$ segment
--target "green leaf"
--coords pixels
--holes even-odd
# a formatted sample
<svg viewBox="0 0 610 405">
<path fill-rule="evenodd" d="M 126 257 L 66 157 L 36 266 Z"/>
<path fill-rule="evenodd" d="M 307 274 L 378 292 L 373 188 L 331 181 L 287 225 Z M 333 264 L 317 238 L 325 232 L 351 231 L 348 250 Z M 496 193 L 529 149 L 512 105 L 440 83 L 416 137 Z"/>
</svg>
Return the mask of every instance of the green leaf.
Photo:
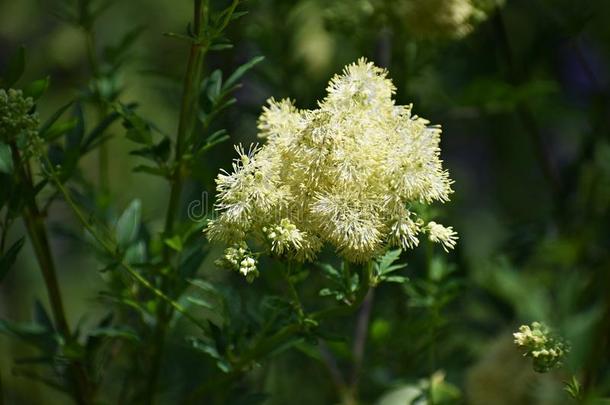
<svg viewBox="0 0 610 405">
<path fill-rule="evenodd" d="M 142 240 L 140 240 L 136 243 L 131 245 L 126 249 L 124 257 L 125 262 L 132 264 L 139 264 L 143 263 L 146 259 L 146 243 Z"/>
<path fill-rule="evenodd" d="M 164 239 L 164 243 L 168 246 L 173 249 L 177 252 L 181 252 L 184 248 L 183 242 L 182 241 L 179 235 L 176 235 L 171 238 Z"/>
<path fill-rule="evenodd" d="M 86 151 L 90 145 L 92 145 L 94 141 L 104 134 L 104 133 L 120 116 L 120 114 L 113 112 L 100 121 L 100 123 L 93 129 L 89 133 L 86 137 L 83 143 L 83 147 Z"/>
<path fill-rule="evenodd" d="M 212 284 L 206 281 L 199 279 L 190 279 L 192 280 L 188 280 L 190 284 L 204 291 L 217 293 L 216 287 Z"/>
<path fill-rule="evenodd" d="M 231 43 L 220 43 L 210 46 L 210 51 L 218 51 L 222 50 L 231 49 L 234 47 Z"/>
<path fill-rule="evenodd" d="M 6 276 L 13 265 L 16 259 L 19 252 L 23 246 L 26 239 L 22 237 L 18 240 L 4 253 L 0 259 L 0 282 L 2 282 Z"/>
<path fill-rule="evenodd" d="M 186 297 L 186 298 L 188 302 L 193 304 L 210 310 L 214 310 L 215 309 L 214 305 L 213 305 L 207 301 L 203 300 L 203 299 L 191 296 Z"/>
<path fill-rule="evenodd" d="M 168 137 L 164 137 L 160 142 L 152 146 L 148 146 L 143 148 L 132 151 L 129 153 L 132 155 L 140 156 L 154 161 L 158 163 L 161 162 L 165 162 L 169 159 L 171 150 L 171 141 Z"/>
<path fill-rule="evenodd" d="M 236 20 L 242 17 L 243 16 L 247 15 L 250 12 L 246 11 L 237 11 L 239 12 L 234 12 L 231 17 L 232 20 Z"/>
<path fill-rule="evenodd" d="M 386 282 L 403 283 L 409 281 L 409 278 L 407 277 L 395 275 L 391 276 L 383 276 L 382 275 L 381 280 Z"/>
<path fill-rule="evenodd" d="M 0 142 L 0 173 L 12 174 L 13 169 L 13 165 L 12 152 L 9 145 Z"/>
<path fill-rule="evenodd" d="M 209 339 L 202 339 L 193 337 L 189 337 L 188 339 L 194 349 L 200 352 L 208 355 L 217 361 L 215 362 L 221 371 L 228 373 L 231 369 L 231 365 L 225 358 L 218 350 L 214 342 Z"/>
<path fill-rule="evenodd" d="M 151 145 L 152 143 L 152 138 L 151 125 L 145 120 L 134 112 L 132 106 L 120 104 L 115 110 L 123 119 L 123 125 L 127 131 L 126 137 L 136 143 Z"/>
<path fill-rule="evenodd" d="M 62 115 L 68 110 L 73 103 L 73 101 L 71 101 L 66 104 L 53 113 L 51 117 L 42 125 L 39 131 L 39 135 L 43 138 L 47 138 L 47 132 L 58 119 Z"/>
<path fill-rule="evenodd" d="M 218 98 L 222 88 L 222 72 L 218 69 L 213 71 L 208 80 L 207 89 L 207 97 L 211 102 L 215 103 Z"/>
<path fill-rule="evenodd" d="M 2 77 L 3 77 L 2 81 L 0 82 L 0 86 L 8 89 L 14 85 L 21 77 L 24 71 L 25 67 L 25 49 L 22 45 L 11 57 L 8 63 L 7 68 L 3 73 Z"/>
<path fill-rule="evenodd" d="M 85 121 L 83 109 L 82 105 L 78 102 L 74 107 L 73 115 L 76 122 L 74 126 L 66 135 L 66 152 L 71 153 L 77 154 L 80 152 L 82 139 L 83 139 L 85 130 Z"/>
<path fill-rule="evenodd" d="M 327 263 L 321 263 L 320 266 L 327 277 L 332 278 L 330 279 L 341 280 L 342 276 L 340 272 L 331 265 Z"/>
<path fill-rule="evenodd" d="M 140 229 L 141 213 L 141 203 L 139 199 L 135 199 L 118 219 L 116 227 L 116 234 L 117 242 L 120 247 L 128 247 L 136 238 Z"/>
<path fill-rule="evenodd" d="M 53 125 L 45 131 L 43 138 L 50 142 L 55 140 L 67 133 L 74 130 L 74 129 L 78 123 L 78 119 L 74 118 L 67 121 L 57 123 Z"/>
<path fill-rule="evenodd" d="M 402 249 L 396 249 L 394 250 L 390 250 L 383 255 L 375 264 L 376 272 L 377 275 L 381 275 L 389 273 L 403 268 L 407 266 L 406 264 L 392 264 L 399 259 L 402 252 Z"/>
<path fill-rule="evenodd" d="M 38 324 L 42 325 L 48 330 L 54 330 L 55 328 L 50 316 L 49 315 L 41 302 L 37 299 L 34 306 L 33 320 Z"/>
<path fill-rule="evenodd" d="M 191 36 L 178 33 L 170 32 L 164 32 L 162 35 L 169 38 L 174 38 L 182 40 L 189 42 L 193 42 L 193 37 Z"/>
<path fill-rule="evenodd" d="M 232 88 L 241 78 L 245 73 L 259 63 L 264 60 L 264 56 L 257 56 L 252 59 L 246 63 L 237 68 L 226 81 L 223 87 L 223 91 L 226 91 Z"/>
<path fill-rule="evenodd" d="M 27 97 L 31 97 L 35 101 L 37 100 L 45 93 L 49 86 L 50 82 L 50 77 L 47 76 L 46 78 L 37 80 L 26 85 L 23 89 L 23 94 Z"/>
<path fill-rule="evenodd" d="M 7 320 L 0 320 L 0 333 L 3 333 L 17 337 L 23 341 L 36 347 L 46 353 L 53 353 L 56 349 L 61 338 L 52 330 L 50 330 L 43 325 L 31 322 L 15 322 Z"/>
</svg>

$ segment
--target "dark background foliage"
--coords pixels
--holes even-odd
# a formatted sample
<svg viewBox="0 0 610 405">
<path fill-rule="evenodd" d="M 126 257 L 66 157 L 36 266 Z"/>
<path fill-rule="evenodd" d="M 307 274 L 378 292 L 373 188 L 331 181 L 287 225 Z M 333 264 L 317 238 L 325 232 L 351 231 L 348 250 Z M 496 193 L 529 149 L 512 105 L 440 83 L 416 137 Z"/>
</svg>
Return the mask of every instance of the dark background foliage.
<svg viewBox="0 0 610 405">
<path fill-rule="evenodd" d="M 383 395 L 398 388 L 408 389 L 440 369 L 468 404 L 568 403 L 561 382 L 575 375 L 590 392 L 610 397 L 610 219 L 610 110 L 609 105 L 610 1 L 509 0 L 462 39 L 414 37 L 405 21 L 380 13 L 359 16 L 361 2 L 306 0 L 251 0 L 240 7 L 250 12 L 230 26 L 226 34 L 236 46 L 206 58 L 205 72 L 230 72 L 257 55 L 266 58 L 245 75 L 236 103 L 218 117 L 210 131 L 225 127 L 231 139 L 199 161 L 183 196 L 184 204 L 199 200 L 212 204 L 215 176 L 220 168 L 228 168 L 234 155 L 231 144 L 256 142 L 256 119 L 267 97 L 292 98 L 300 108 L 314 108 L 331 76 L 362 55 L 387 68 L 398 89 L 396 97 L 399 104 L 414 103 L 415 113 L 443 126 L 442 156 L 455 182 L 452 201 L 439 209 L 444 223 L 453 225 L 460 235 L 458 249 L 446 256 L 428 246 L 403 254 L 409 283 L 382 285 L 376 292 L 359 386 L 362 403 L 396 404 Z M 187 46 L 161 32 L 183 32 L 192 8 L 191 1 L 135 0 L 113 4 L 95 22 L 97 44 L 118 44 L 125 32 L 142 27 L 118 75 L 122 103 L 139 102 L 138 113 L 155 123 L 161 133 L 174 134 L 180 101 L 180 80 L 185 68 Z M 50 75 L 51 87 L 37 107 L 43 119 L 87 87 L 90 76 L 82 30 L 53 17 L 60 1 L 2 0 L 0 4 L 0 66 L 22 44 L 28 55 L 26 81 Z M 227 403 L 306 404 L 336 403 L 340 399 L 320 353 L 331 351 L 339 369 L 349 375 L 352 362 L 351 346 L 356 317 L 335 320 L 325 332 L 337 336 L 322 348 L 305 341 L 266 360 L 232 387 Z M 107 276 L 91 247 L 69 236 L 64 229 L 77 226 L 64 204 L 53 204 L 49 216 L 53 247 L 70 323 L 91 323 L 104 317 L 107 307 L 97 293 L 107 288 Z M 109 142 L 110 216 L 119 214 L 136 197 L 142 200 L 143 217 L 152 230 L 162 227 L 168 189 L 164 181 L 133 171 L 138 162 L 129 152 L 134 149 L 118 123 Z M 243 278 L 212 265 L 221 250 L 213 245 L 198 274 L 224 288 L 242 322 L 256 329 L 256 318 L 275 303 L 262 297 L 282 291 L 277 262 L 262 262 L 261 278 L 249 285 Z M 185 345 L 188 328 L 179 324 L 170 335 L 159 384 L 163 402 L 217 374 L 215 361 Z M 519 324 L 543 319 L 571 342 L 571 351 L 562 370 L 543 376 L 535 374 L 511 343 L 511 334 Z M 0 316 L 7 319 L 28 320 L 37 300 L 46 303 L 46 294 L 30 247 L 26 244 L 15 266 L 0 286 Z M 13 372 L 15 357 L 33 356 L 24 343 L 0 335 L 0 373 L 5 401 L 16 404 L 66 403 L 66 397 Z M 312 308 L 322 308 L 326 302 L 316 294 L 325 283 L 318 267 L 310 266 L 310 277 L 300 287 Z M 119 356 L 113 363 L 116 372 L 103 388 L 110 393 L 120 390 L 124 362 L 131 360 Z M 95 154 L 81 161 L 82 175 L 95 184 L 97 165 Z M 11 230 L 11 242 L 25 235 L 19 224 Z"/>
</svg>

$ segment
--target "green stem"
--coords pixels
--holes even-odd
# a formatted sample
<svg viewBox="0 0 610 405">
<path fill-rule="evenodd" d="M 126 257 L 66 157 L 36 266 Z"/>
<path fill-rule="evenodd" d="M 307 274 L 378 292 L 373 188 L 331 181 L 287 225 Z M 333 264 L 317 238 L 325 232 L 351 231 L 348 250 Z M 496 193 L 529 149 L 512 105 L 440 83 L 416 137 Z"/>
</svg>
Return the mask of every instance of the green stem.
<svg viewBox="0 0 610 405">
<path fill-rule="evenodd" d="M 239 361 L 234 364 L 233 371 L 225 377 L 226 382 L 230 382 L 239 378 L 249 367 L 255 361 L 263 357 L 284 344 L 290 339 L 297 334 L 307 332 L 308 325 L 304 322 L 288 324 L 267 339 L 263 338 L 251 349 L 248 352 L 241 356 Z M 348 315 L 358 309 L 368 294 L 371 287 L 372 279 L 372 262 L 365 266 L 364 273 L 360 289 L 357 294 L 355 300 L 348 306 L 333 307 L 318 311 L 305 316 L 309 321 L 319 322 L 332 317 Z M 194 403 L 211 388 L 215 387 L 215 384 L 205 383 L 193 391 L 188 397 L 185 403 Z"/>
<path fill-rule="evenodd" d="M 199 94 L 204 56 L 207 51 L 207 43 L 201 36 L 204 31 L 208 14 L 208 0 L 195 0 L 193 14 L 193 32 L 196 37 L 191 44 L 187 66 L 183 84 L 183 92 L 175 148 L 175 162 L 176 166 L 171 177 L 171 189 L 163 233 L 164 237 L 171 237 L 174 227 L 175 218 L 179 210 L 180 201 L 185 173 L 182 162 L 185 151 L 185 146 L 192 136 L 199 108 Z M 169 322 L 173 316 L 173 306 L 167 307 L 163 302 L 158 306 L 157 315 L 157 321 L 154 333 L 153 355 L 151 368 L 147 384 L 147 403 L 154 403 L 154 391 L 158 381 Z M 175 275 L 162 276 L 161 285 L 161 291 L 169 291 L 172 286 L 171 278 Z M 163 263 L 167 266 L 171 266 L 172 249 L 164 245 L 163 256 Z"/>
<path fill-rule="evenodd" d="M 23 220 L 43 277 L 57 330 L 67 343 L 76 344 L 75 338 L 72 334 L 66 316 L 54 262 L 44 222 L 44 218 L 39 209 L 35 197 L 33 184 L 29 169 L 29 163 L 21 158 L 19 150 L 14 142 L 11 147 L 15 167 L 18 172 L 19 180 L 26 186 L 26 204 L 23 209 L 22 214 Z M 86 371 L 82 364 L 77 361 L 70 362 L 71 373 L 74 380 L 75 399 L 80 404 L 90 404 L 92 397 L 91 390 Z"/>
<path fill-rule="evenodd" d="M 178 303 L 174 301 L 167 295 L 157 288 L 126 262 L 118 252 L 118 248 L 104 239 L 89 222 L 53 170 L 50 173 L 51 178 L 80 223 L 85 229 L 96 241 L 129 275 L 159 298 L 165 302 L 195 325 L 206 331 L 207 326 L 188 313 L 188 311 Z M 46 164 L 51 164 L 47 159 Z"/>
<path fill-rule="evenodd" d="M 286 267 L 282 272 L 284 276 L 286 283 L 288 287 L 289 294 L 291 298 L 299 316 L 299 320 L 304 318 L 304 309 L 298 293 L 294 284 L 291 277 L 293 270 L 293 263 L 289 262 Z"/>
</svg>

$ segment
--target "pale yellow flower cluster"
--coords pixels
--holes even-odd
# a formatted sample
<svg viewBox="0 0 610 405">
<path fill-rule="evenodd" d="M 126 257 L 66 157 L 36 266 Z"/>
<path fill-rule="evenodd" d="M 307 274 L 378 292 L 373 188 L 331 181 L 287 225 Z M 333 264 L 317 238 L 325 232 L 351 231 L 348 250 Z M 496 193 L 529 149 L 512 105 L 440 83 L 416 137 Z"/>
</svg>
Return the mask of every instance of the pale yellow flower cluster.
<svg viewBox="0 0 610 405">
<path fill-rule="evenodd" d="M 504 2 L 500 0 L 399 0 L 394 3 L 396 13 L 403 16 L 406 23 L 405 27 L 416 36 L 424 38 L 436 38 L 441 37 L 458 38 L 463 37 L 470 33 L 478 22 L 485 20 L 495 7 L 499 6 Z"/>
<path fill-rule="evenodd" d="M 520 326 L 519 331 L 513 334 L 515 344 L 525 351 L 524 356 L 533 358 L 533 362 L 534 370 L 538 372 L 546 372 L 559 365 L 568 350 L 564 343 L 552 336 L 551 332 L 547 326 L 539 322 L 533 322 L 531 326 L 527 325 Z"/>
<path fill-rule="evenodd" d="M 417 246 L 419 235 L 427 233 L 432 241 L 441 243 L 445 249 L 454 247 L 457 236 L 453 230 L 432 222 L 425 224 L 413 210 L 413 206 L 448 201 L 452 182 L 439 157 L 440 127 L 412 114 L 410 106 L 395 105 L 393 97 L 395 90 L 385 71 L 361 59 L 330 80 L 327 97 L 313 110 L 298 110 L 290 100 L 270 100 L 259 120 L 260 137 L 266 139 L 266 145 L 248 150 L 237 147 L 239 158 L 234 161 L 232 173 L 222 172 L 217 179 L 217 218 L 209 222 L 206 233 L 211 240 L 241 246 L 247 241 L 259 243 L 262 251 L 299 261 L 312 260 L 325 244 L 332 245 L 344 259 L 353 262 L 365 262 L 393 247 L 410 248 Z"/>
</svg>

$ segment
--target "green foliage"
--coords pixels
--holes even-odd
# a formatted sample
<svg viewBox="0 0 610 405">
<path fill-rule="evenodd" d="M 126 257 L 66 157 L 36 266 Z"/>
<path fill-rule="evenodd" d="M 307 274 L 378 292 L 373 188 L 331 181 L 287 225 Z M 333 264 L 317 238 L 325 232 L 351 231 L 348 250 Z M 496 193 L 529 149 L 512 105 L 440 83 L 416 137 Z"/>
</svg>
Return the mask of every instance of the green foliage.
<svg viewBox="0 0 610 405">
<path fill-rule="evenodd" d="M 0 173 L 11 174 L 13 170 L 13 162 L 12 153 L 9 145 L 0 142 Z"/>
<path fill-rule="evenodd" d="M 2 256 L 0 258 L 0 282 L 2 282 L 7 275 L 9 271 L 14 264 L 17 258 L 17 256 L 24 244 L 25 240 L 24 238 L 20 238 L 20 239 L 13 243 L 6 251 L 7 252 L 2 252 Z"/>
<path fill-rule="evenodd" d="M 601 403 L 610 397 L 609 297 L 610 141 L 608 78 L 610 5 L 601 0 L 583 4 L 567 1 L 402 0 L 398 1 L 238 0 L 147 1 L 59 0 L 38 3 L 26 0 L 0 4 L 0 90 L 6 97 L 0 130 L 0 329 L 0 345 L 1 403 L 106 403 L 313 404 L 406 404 Z M 256 255 L 259 277 L 250 284 L 237 274 L 214 267 L 223 247 L 210 244 L 201 233 L 213 216 L 215 173 L 231 166 L 231 144 L 265 142 L 255 138 L 257 117 L 267 96 L 299 99 L 298 108 L 314 109 L 330 76 L 362 55 L 387 69 L 396 86 L 396 105 L 416 104 L 418 112 L 443 124 L 442 158 L 456 180 L 448 209 L 414 202 L 406 208 L 427 221 L 440 215 L 460 233 L 456 252 L 447 256 L 431 247 L 423 228 L 418 250 L 382 250 L 371 263 L 349 264 L 338 260 L 336 252 L 321 251 L 320 262 L 304 264 Z M 521 354 L 510 341 L 516 326 L 531 320 L 544 320 L 571 344 L 560 363 L 543 351 L 565 343 L 556 337 Z M 329 181 L 343 181 L 329 170 Z"/>
</svg>

